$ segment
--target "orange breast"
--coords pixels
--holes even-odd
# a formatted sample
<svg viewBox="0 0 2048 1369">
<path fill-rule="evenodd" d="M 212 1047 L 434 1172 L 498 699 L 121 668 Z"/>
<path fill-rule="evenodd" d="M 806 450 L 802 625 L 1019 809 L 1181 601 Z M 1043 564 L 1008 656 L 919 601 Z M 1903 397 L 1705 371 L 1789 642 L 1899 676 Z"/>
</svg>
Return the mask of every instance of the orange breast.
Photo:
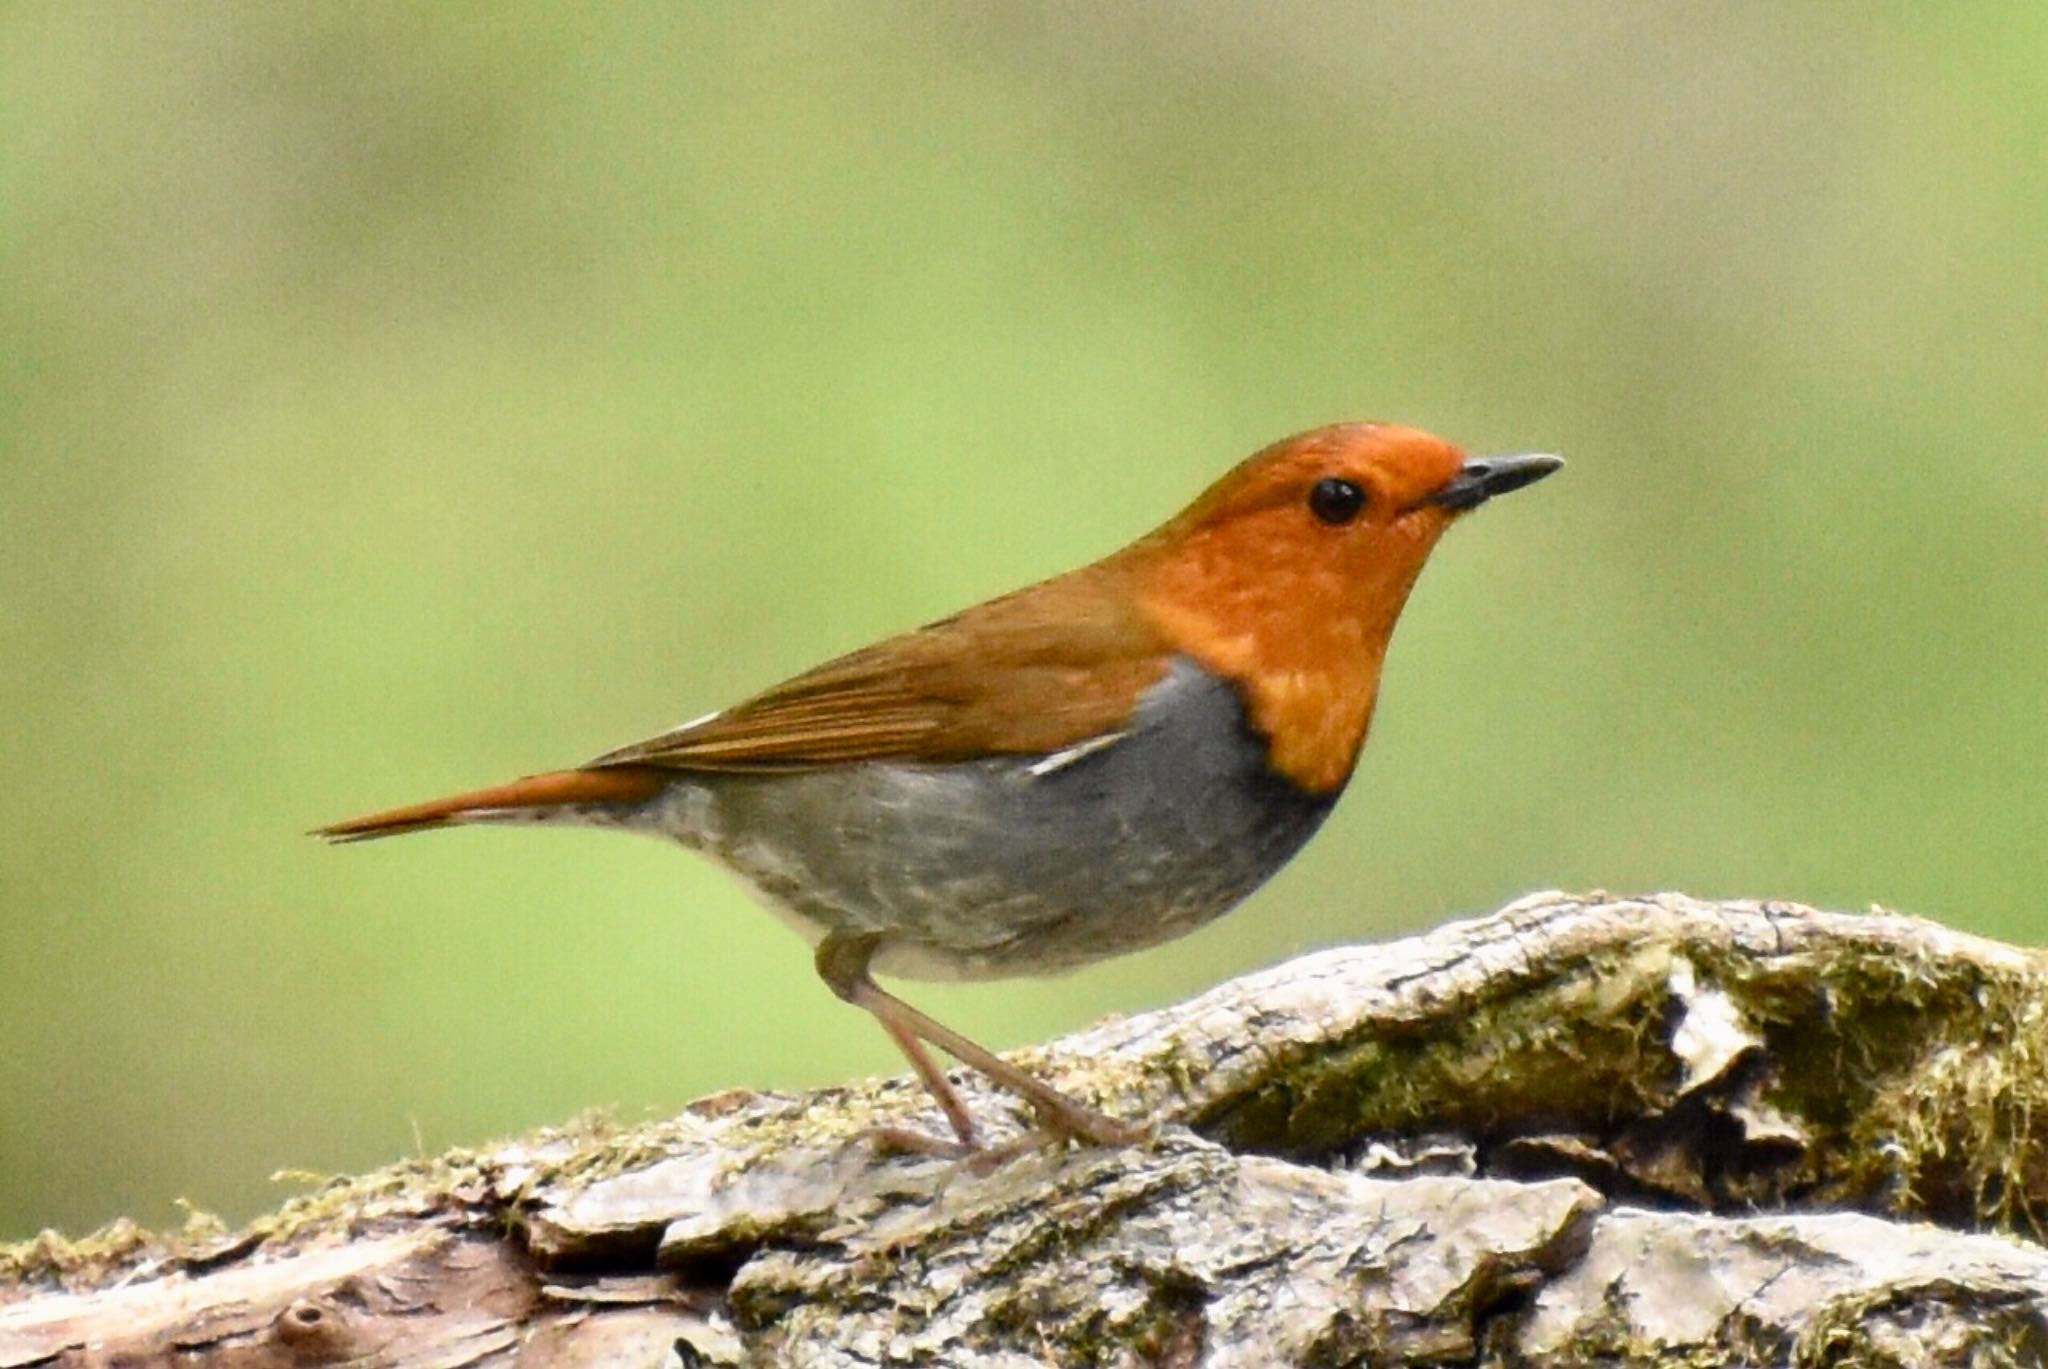
<svg viewBox="0 0 2048 1369">
<path fill-rule="evenodd" d="M 1272 768 L 1306 791 L 1321 793 L 1340 789 L 1352 773 L 1372 719 L 1388 638 L 1442 524 L 1432 520 L 1381 529 L 1370 539 L 1348 542 L 1304 536 L 1298 509 L 1285 505 L 1189 530 L 1156 547 L 1138 575 L 1140 604 L 1173 647 L 1238 684 L 1248 700 L 1252 722 L 1269 740 Z"/>
</svg>

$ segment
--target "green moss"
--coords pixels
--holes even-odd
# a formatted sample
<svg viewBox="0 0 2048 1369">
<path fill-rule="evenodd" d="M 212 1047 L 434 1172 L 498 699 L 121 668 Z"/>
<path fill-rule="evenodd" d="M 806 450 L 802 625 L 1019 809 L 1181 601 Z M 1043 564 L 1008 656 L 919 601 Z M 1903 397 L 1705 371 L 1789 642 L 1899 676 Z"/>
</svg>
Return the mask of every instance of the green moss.
<svg viewBox="0 0 2048 1369">
<path fill-rule="evenodd" d="M 1670 948 L 1647 943 L 1616 954 L 1488 982 L 1485 997 L 1408 1024 L 1378 1024 L 1350 1039 L 1277 1057 L 1269 1079 L 1219 1110 L 1192 1120 L 1196 1128 L 1236 1148 L 1314 1158 L 1346 1150 L 1373 1133 L 1449 1129 L 1484 1139 L 1506 1125 L 1515 1130 L 1598 1128 L 1670 1099 L 1681 1074 L 1677 1063 L 1655 1046 L 1669 1007 Z"/>
<path fill-rule="evenodd" d="M 1938 1282 L 1907 1288 L 1880 1288 L 1830 1303 L 1800 1337 L 1788 1362 L 1795 1369 L 1915 1369 L 1931 1363 L 1967 1365 L 1974 1369 L 2030 1369 L 2048 1360 L 2048 1335 L 2034 1311 L 2032 1296 L 2016 1291 L 2004 1299 Z M 1941 1328 L 1936 1335 L 1927 1334 L 1930 1323 Z"/>
<path fill-rule="evenodd" d="M 409 1159 L 358 1177 L 329 1179 L 286 1173 L 280 1179 L 314 1179 L 318 1187 L 292 1198 L 233 1234 L 213 1215 L 192 1211 L 183 1230 L 155 1234 L 125 1220 L 75 1241 L 48 1231 L 28 1242 L 0 1248 L 0 1288 L 65 1289 L 102 1285 L 117 1275 L 157 1264 L 170 1268 L 207 1264 L 264 1246 L 282 1246 L 365 1229 L 392 1218 L 444 1214 L 481 1224 L 522 1224 L 525 1213 L 524 1194 L 534 1188 L 576 1182 L 632 1167 L 662 1153 L 653 1128 L 623 1131 L 601 1114 L 591 1114 L 561 1128 L 542 1130 L 520 1140 L 518 1151 L 457 1149 L 438 1156 Z M 533 1163 L 531 1177 L 511 1192 L 507 1157 L 516 1153 L 554 1155 Z"/>
<path fill-rule="evenodd" d="M 45 1231 L 27 1241 L 0 1246 L 0 1288 L 55 1288 L 90 1285 L 104 1280 L 119 1270 L 174 1255 L 172 1238 L 146 1230 L 123 1218 L 82 1238 L 67 1238 L 54 1231 Z"/>
<path fill-rule="evenodd" d="M 1887 1079 L 1874 1092 L 1870 1108 L 1849 1129 L 1852 1152 L 1872 1162 L 1872 1178 L 1897 1180 L 1901 1209 L 1935 1215 L 1964 1210 L 1981 1222 L 2043 1235 L 2048 1211 L 2048 1164 L 2037 1119 L 2048 1115 L 2048 1007 L 2032 985 L 2022 994 L 2011 985 L 1984 984 L 1976 997 L 1974 1017 L 1950 1019 L 1929 1036 L 1913 1066 Z"/>
<path fill-rule="evenodd" d="M 1573 1131 L 1616 1143 L 1673 1113 L 1685 1072 L 1669 1041 L 1680 1010 L 1669 985 L 1675 960 L 1690 961 L 1700 986 L 1726 992 L 1763 1048 L 1756 1099 L 1804 1133 L 1796 1157 L 1773 1149 L 1756 1175 L 1729 1179 L 1728 1199 L 1779 1205 L 1847 1205 L 1969 1228 L 1994 1227 L 2041 1235 L 2048 1212 L 2048 1151 L 2036 1118 L 2048 1118 L 2048 982 L 2037 968 L 2007 969 L 1973 956 L 1900 955 L 1895 939 L 1848 937 L 1821 941 L 1811 953 L 1762 956 L 1705 938 L 1642 942 L 1568 962 L 1532 964 L 1518 975 L 1494 977 L 1468 1000 L 1435 1005 L 1411 1023 L 1376 1023 L 1347 1039 L 1276 1055 L 1267 1077 L 1237 1099 L 1193 1120 L 1198 1129 L 1235 1148 L 1313 1159 L 1344 1153 L 1375 1136 L 1451 1130 L 1485 1144 L 1509 1136 Z"/>
<path fill-rule="evenodd" d="M 1826 962 L 1726 957 L 1716 970 L 1761 1031 L 1776 1068 L 1768 1101 L 1811 1127 L 1808 1167 L 1816 1201 L 1847 1202 L 1879 1211 L 1926 1217 L 1954 1226 L 2006 1228 L 2040 1236 L 2048 1209 L 2048 1159 L 2035 1117 L 2048 1115 L 2048 984 L 2038 969 L 2003 973 L 1973 959 L 1901 957 L 1890 944 L 1834 946 Z"/>
</svg>

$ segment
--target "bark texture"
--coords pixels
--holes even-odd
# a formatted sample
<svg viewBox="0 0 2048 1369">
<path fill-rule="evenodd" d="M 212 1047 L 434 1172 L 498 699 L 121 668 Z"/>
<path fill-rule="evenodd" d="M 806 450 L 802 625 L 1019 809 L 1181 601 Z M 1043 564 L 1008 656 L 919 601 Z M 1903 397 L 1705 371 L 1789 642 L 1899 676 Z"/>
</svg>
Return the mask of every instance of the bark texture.
<svg viewBox="0 0 2048 1369">
<path fill-rule="evenodd" d="M 589 1123 L 329 1185 L 240 1232 L 153 1237 L 122 1227 L 73 1244 L 51 1236 L 0 1254 L 0 1366 L 31 1365 L 1306 1365 L 2036 1365 L 2048 1363 L 2048 1153 L 2032 1122 L 2048 1115 L 2048 989 L 2039 955 L 1898 916 L 1830 914 L 1785 904 L 1549 894 L 1405 942 L 1311 954 L 1163 1011 L 1110 1022 L 1018 1057 L 1059 1086 L 1123 1116 L 1163 1119 L 1157 1143 L 1122 1151 L 1024 1147 L 989 1165 L 887 1152 L 874 1129 L 931 1124 L 923 1096 L 905 1079 L 794 1096 L 727 1094 L 698 1102 L 673 1121 L 627 1130 Z M 956 1075 L 977 1115 L 1018 1138 L 1026 1121 L 1005 1097 Z"/>
</svg>

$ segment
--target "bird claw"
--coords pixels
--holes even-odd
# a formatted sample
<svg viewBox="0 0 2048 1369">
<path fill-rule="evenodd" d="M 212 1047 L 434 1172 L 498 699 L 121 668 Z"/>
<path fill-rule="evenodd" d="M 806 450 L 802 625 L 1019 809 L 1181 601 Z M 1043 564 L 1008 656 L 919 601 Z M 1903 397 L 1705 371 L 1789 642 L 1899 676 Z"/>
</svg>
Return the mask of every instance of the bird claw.
<svg viewBox="0 0 2048 1369">
<path fill-rule="evenodd" d="M 873 1147 L 881 1158 L 892 1158 L 906 1156 L 968 1161 L 985 1152 L 981 1146 L 967 1144 L 955 1138 L 937 1136 L 912 1127 L 890 1124 L 881 1124 L 863 1130 L 857 1139 Z"/>
<path fill-rule="evenodd" d="M 1157 1135 L 1157 1126 L 1132 1124 L 1077 1105 L 1057 1109 L 1039 1106 L 1039 1134 L 1052 1139 L 1105 1148 L 1121 1148 L 1147 1143 Z"/>
<path fill-rule="evenodd" d="M 991 1145 L 976 1138 L 970 1141 L 936 1135 L 914 1127 L 884 1123 L 865 1129 L 859 1136 L 883 1158 L 906 1156 L 952 1160 L 977 1176 L 986 1175 L 1024 1154 L 1067 1144 L 1104 1148 L 1120 1148 L 1150 1143 L 1158 1134 L 1157 1125 L 1134 1125 L 1074 1104 L 1059 1109 L 1034 1103 L 1038 1124 L 1014 1139 Z"/>
</svg>

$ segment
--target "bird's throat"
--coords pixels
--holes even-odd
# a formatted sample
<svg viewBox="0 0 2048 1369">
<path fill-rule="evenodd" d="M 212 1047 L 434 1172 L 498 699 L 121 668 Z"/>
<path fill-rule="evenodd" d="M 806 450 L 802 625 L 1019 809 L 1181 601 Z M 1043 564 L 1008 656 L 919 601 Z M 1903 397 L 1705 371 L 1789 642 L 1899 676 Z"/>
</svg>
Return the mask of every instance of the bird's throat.
<svg viewBox="0 0 2048 1369">
<path fill-rule="evenodd" d="M 1143 600 L 1146 611 L 1180 650 L 1240 688 L 1251 724 L 1268 740 L 1272 769 L 1304 792 L 1331 795 L 1347 783 L 1365 741 L 1375 707 L 1383 662 L 1395 623 L 1420 570 L 1422 556 L 1415 555 L 1340 574 L 1327 567 L 1275 564 L 1268 574 L 1206 584 L 1166 574 L 1156 576 Z"/>
<path fill-rule="evenodd" d="M 1268 742 L 1270 767 L 1302 792 L 1331 795 L 1346 784 L 1364 742 L 1375 706 L 1385 639 L 1356 621 L 1319 624 L 1291 637 L 1232 630 L 1198 610 L 1166 604 L 1154 608 L 1187 655 L 1240 690 L 1249 722 Z"/>
</svg>

